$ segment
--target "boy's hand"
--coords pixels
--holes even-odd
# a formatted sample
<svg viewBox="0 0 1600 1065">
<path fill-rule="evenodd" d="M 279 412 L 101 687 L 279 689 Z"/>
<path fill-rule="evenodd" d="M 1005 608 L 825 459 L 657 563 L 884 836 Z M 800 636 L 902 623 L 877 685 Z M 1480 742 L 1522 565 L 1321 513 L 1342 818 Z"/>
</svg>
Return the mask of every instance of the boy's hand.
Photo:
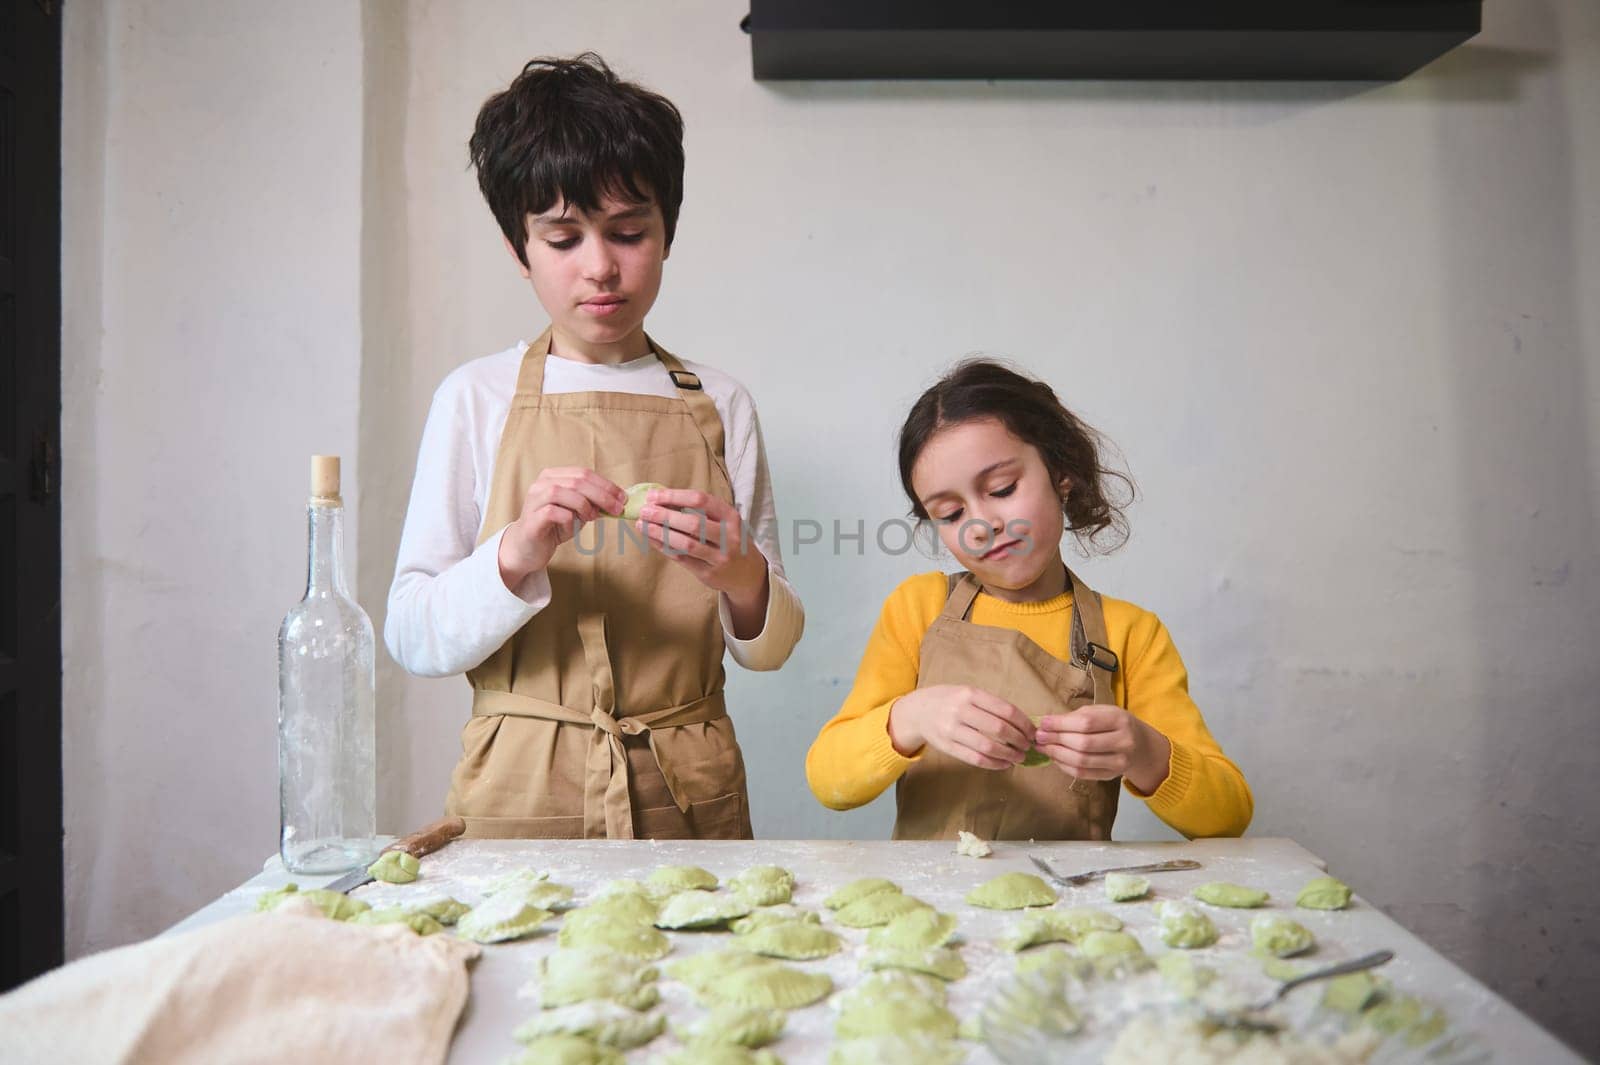
<svg viewBox="0 0 1600 1065">
<path fill-rule="evenodd" d="M 994 770 L 1009 769 L 1021 762 L 1035 738 L 1035 727 L 1024 712 L 990 692 L 968 686 L 940 685 L 917 689 L 893 702 L 887 726 L 893 746 L 906 756 L 926 745 L 973 766 Z"/>
<path fill-rule="evenodd" d="M 545 569 L 558 545 L 573 538 L 580 522 L 592 521 L 605 512 L 620 512 L 626 498 L 623 489 L 590 469 L 578 467 L 544 469 L 528 488 L 519 518 L 507 527 L 501 540 L 498 557 L 500 575 L 508 589 L 516 589 L 530 574 Z"/>
<path fill-rule="evenodd" d="M 1153 794 L 1168 776 L 1171 745 L 1163 734 L 1122 708 L 1109 705 L 1089 705 L 1069 713 L 1045 716 L 1038 724 L 1034 746 L 1050 757 L 1057 767 L 1073 777 L 1090 780 L 1107 780 L 1122 776 L 1145 794 Z"/>
<path fill-rule="evenodd" d="M 727 596 L 737 638 L 748 639 L 759 634 L 764 624 L 769 590 L 767 560 L 753 544 L 748 543 L 738 510 L 726 501 L 697 490 L 653 489 L 648 492 L 637 527 L 653 547 L 689 570 L 702 584 Z"/>
</svg>

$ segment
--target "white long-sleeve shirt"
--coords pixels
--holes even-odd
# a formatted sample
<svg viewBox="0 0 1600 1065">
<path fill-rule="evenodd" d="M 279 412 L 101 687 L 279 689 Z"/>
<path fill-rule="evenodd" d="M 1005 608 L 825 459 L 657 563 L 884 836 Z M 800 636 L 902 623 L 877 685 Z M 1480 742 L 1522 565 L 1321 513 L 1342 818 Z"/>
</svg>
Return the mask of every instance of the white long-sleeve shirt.
<svg viewBox="0 0 1600 1065">
<path fill-rule="evenodd" d="M 435 393 L 426 422 L 387 609 L 384 636 L 389 653 L 407 672 L 432 678 L 460 673 L 478 666 L 551 601 L 548 574 L 538 570 L 511 591 L 499 574 L 498 554 L 503 528 L 477 546 L 500 441 L 527 343 L 521 342 L 514 348 L 464 364 L 447 376 Z M 743 385 L 718 370 L 683 359 L 685 367 L 697 375 L 723 421 L 726 460 L 737 510 L 750 538 L 768 562 L 770 592 L 762 632 L 747 641 L 734 637 L 726 597 L 718 596 L 725 646 L 740 665 L 753 670 L 777 670 L 787 659 L 804 629 L 804 607 L 783 573 L 778 522 L 755 404 Z M 542 389 L 548 394 L 601 391 L 672 397 L 679 392 L 654 354 L 617 365 L 596 365 L 549 356 Z"/>
</svg>

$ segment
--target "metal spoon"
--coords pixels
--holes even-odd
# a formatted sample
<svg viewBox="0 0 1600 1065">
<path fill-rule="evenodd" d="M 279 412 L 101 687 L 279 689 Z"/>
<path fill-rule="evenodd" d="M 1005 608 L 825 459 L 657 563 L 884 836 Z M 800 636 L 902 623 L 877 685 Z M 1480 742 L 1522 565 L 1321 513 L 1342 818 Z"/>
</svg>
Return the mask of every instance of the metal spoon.
<svg viewBox="0 0 1600 1065">
<path fill-rule="evenodd" d="M 1263 1032 L 1276 1032 L 1282 1027 L 1278 1023 L 1252 1016 L 1273 1006 L 1290 991 L 1302 985 L 1381 966 L 1394 958 L 1394 952 L 1385 949 L 1306 973 L 1284 982 L 1273 993 L 1259 1003 L 1231 1012 L 1205 1010 L 1206 1019 L 1217 1026 Z"/>
</svg>

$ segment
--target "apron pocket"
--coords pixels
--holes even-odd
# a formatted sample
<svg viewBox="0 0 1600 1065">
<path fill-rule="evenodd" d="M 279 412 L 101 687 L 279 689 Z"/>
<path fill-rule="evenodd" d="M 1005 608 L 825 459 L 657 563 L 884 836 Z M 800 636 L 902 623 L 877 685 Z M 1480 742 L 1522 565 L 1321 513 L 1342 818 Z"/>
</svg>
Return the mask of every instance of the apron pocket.
<svg viewBox="0 0 1600 1065">
<path fill-rule="evenodd" d="M 636 810 L 636 832 L 640 838 L 663 839 L 750 839 L 751 835 L 744 797 L 741 792 L 731 792 L 712 799 L 691 803 L 687 814 L 680 811 L 676 805 Z"/>
</svg>

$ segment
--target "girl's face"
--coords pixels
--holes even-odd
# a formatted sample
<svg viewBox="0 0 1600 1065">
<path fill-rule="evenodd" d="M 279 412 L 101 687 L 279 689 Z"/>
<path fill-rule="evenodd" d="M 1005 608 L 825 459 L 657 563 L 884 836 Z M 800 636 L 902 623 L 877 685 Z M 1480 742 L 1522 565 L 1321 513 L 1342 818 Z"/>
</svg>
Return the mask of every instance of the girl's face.
<svg viewBox="0 0 1600 1065">
<path fill-rule="evenodd" d="M 999 420 L 984 417 L 944 427 L 932 434 L 912 468 L 912 486 L 947 549 L 993 593 L 1014 602 L 1048 598 L 1064 590 L 1064 572 L 1060 560 L 1059 542 L 1064 530 L 1062 499 L 1066 486 L 1054 483 L 1037 449 L 1013 435 Z"/>
</svg>

